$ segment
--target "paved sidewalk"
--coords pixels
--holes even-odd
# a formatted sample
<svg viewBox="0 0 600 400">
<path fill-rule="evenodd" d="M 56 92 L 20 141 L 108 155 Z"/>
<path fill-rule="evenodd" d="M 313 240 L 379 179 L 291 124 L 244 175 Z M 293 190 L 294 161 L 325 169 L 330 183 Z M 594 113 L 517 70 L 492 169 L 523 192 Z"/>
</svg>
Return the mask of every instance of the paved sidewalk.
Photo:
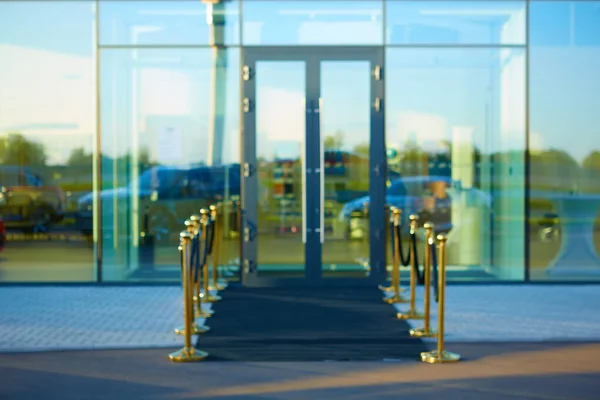
<svg viewBox="0 0 600 400">
<path fill-rule="evenodd" d="M 445 342 L 516 342 L 559 341 L 571 342 L 576 341 L 600 341 L 600 313 L 597 308 L 600 303 L 600 285 L 506 285 L 456 286 L 451 285 L 446 288 L 445 326 Z M 434 302 L 432 293 L 431 315 L 433 328 L 437 326 L 438 304 Z M 423 311 L 423 287 L 417 287 L 417 310 Z M 396 310 L 405 311 L 409 308 L 407 304 L 395 305 Z M 408 321 L 412 327 L 422 327 L 422 321 Z M 402 295 L 409 298 L 408 288 Z"/>
<path fill-rule="evenodd" d="M 0 287 L 0 352 L 55 350 L 69 350 L 171 347 L 182 345 L 182 338 L 173 334 L 173 328 L 181 324 L 182 316 L 181 290 L 178 286 L 166 287 Z M 446 324 L 447 342 L 481 342 L 600 341 L 600 314 L 597 309 L 600 302 L 600 285 L 485 285 L 479 286 L 447 286 Z M 422 308 L 422 288 L 419 288 L 418 308 Z M 390 317 L 396 312 L 393 307 L 382 303 L 382 307 L 390 307 Z M 421 321 L 410 321 L 413 326 L 421 325 Z M 432 315 L 438 314 L 433 303 Z"/>
<path fill-rule="evenodd" d="M 181 325 L 183 316 L 182 296 L 180 286 L 170 287 L 0 287 L 0 352 L 136 348 L 170 347 L 179 346 L 183 339 L 172 332 L 174 328 Z M 202 306 L 211 307 L 210 303 Z"/>
</svg>

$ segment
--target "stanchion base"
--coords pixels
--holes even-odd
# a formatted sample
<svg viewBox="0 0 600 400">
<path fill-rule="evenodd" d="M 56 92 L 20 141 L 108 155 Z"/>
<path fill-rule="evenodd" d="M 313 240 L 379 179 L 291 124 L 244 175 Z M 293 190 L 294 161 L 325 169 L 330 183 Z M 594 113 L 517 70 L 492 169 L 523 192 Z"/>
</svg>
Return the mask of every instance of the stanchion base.
<svg viewBox="0 0 600 400">
<path fill-rule="evenodd" d="M 207 294 L 203 294 L 202 298 L 204 302 L 207 302 L 212 303 L 220 301 L 222 299 L 221 297 L 217 295 L 213 295 L 209 293 Z"/>
<path fill-rule="evenodd" d="M 215 284 L 217 285 L 211 285 L 209 286 L 209 290 L 214 291 L 212 290 L 219 291 L 223 290 L 227 287 L 220 283 Z"/>
<path fill-rule="evenodd" d="M 193 335 L 202 334 L 208 332 L 210 329 L 210 327 L 203 325 L 199 325 L 195 322 L 192 326 L 192 330 L 191 334 Z M 175 334 L 180 335 L 184 335 L 185 333 L 185 328 L 186 327 L 182 326 L 174 329 Z"/>
<path fill-rule="evenodd" d="M 198 362 L 208 357 L 208 353 L 203 351 L 197 350 L 194 347 L 188 348 L 185 347 L 177 351 L 169 354 L 169 359 L 174 362 Z"/>
<path fill-rule="evenodd" d="M 420 338 L 427 337 L 433 337 L 437 336 L 437 332 L 431 329 L 425 330 L 424 326 L 423 328 L 412 329 L 409 331 L 411 336 Z"/>
<path fill-rule="evenodd" d="M 420 319 L 424 319 L 424 314 L 421 313 L 416 310 L 412 309 L 405 313 L 399 312 L 397 314 L 397 318 L 403 320 Z"/>
<path fill-rule="evenodd" d="M 408 303 L 411 301 L 400 296 L 392 296 L 390 297 L 384 297 L 383 300 L 385 303 L 390 304 L 397 304 Z"/>
<path fill-rule="evenodd" d="M 388 286 L 380 285 L 378 286 L 379 290 L 380 290 L 384 292 L 394 292 L 395 290 L 396 289 L 392 286 Z M 400 288 L 400 292 L 406 292 L 406 288 Z"/>
<path fill-rule="evenodd" d="M 213 316 L 214 315 L 214 311 L 213 310 L 209 310 L 199 309 L 201 310 L 196 309 L 194 315 L 195 318 L 209 318 Z"/>
<path fill-rule="evenodd" d="M 218 279 L 218 284 L 222 285 L 226 287 L 227 287 L 229 283 L 227 279 L 221 277 L 219 278 Z"/>
<path fill-rule="evenodd" d="M 421 353 L 421 361 L 432 364 L 439 363 L 449 363 L 458 362 L 461 358 L 459 354 L 445 351 L 440 352 L 439 354 L 437 350 L 433 350 L 435 351 Z"/>
</svg>

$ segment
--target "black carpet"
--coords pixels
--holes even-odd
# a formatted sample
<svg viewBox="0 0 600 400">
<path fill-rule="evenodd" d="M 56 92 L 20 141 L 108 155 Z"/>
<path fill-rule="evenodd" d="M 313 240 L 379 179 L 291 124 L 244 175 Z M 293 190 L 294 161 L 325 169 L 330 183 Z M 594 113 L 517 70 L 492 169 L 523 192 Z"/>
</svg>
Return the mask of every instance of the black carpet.
<svg viewBox="0 0 600 400">
<path fill-rule="evenodd" d="M 205 322 L 212 330 L 198 337 L 197 348 L 209 352 L 211 360 L 252 361 L 320 361 L 327 360 L 342 361 L 346 360 L 359 361 L 391 359 L 419 359 L 420 352 L 429 350 L 421 340 L 409 336 L 409 324 L 397 319 L 393 307 L 382 302 L 382 293 L 374 288 L 250 288 L 235 286 L 221 292 L 222 300 L 214 305 L 215 314 Z"/>
</svg>

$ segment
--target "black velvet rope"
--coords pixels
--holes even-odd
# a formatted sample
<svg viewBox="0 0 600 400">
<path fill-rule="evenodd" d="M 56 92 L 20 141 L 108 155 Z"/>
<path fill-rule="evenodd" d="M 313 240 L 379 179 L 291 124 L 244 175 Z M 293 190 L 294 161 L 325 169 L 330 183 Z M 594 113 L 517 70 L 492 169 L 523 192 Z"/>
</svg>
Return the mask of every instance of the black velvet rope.
<svg viewBox="0 0 600 400">
<path fill-rule="evenodd" d="M 208 244 L 207 242 L 208 255 L 212 254 L 213 244 L 214 244 L 215 232 L 215 220 L 211 218 L 210 217 L 208 224 L 208 229 L 209 234 L 208 235 Z"/>
<path fill-rule="evenodd" d="M 405 254 L 403 250 L 402 243 L 401 225 L 394 225 L 392 222 L 393 229 L 395 229 L 395 234 L 397 235 L 398 239 L 398 247 L 400 262 L 403 266 L 409 266 L 410 264 L 410 246 L 405 258 Z M 394 248 L 394 245 L 391 247 Z M 392 235 L 392 239 L 393 241 L 393 237 Z"/>
<path fill-rule="evenodd" d="M 191 251 L 190 262 L 193 269 L 193 277 L 194 283 L 197 283 L 199 279 L 200 258 L 199 254 L 200 250 L 200 246 L 199 233 L 192 239 L 191 246 Z"/>
<path fill-rule="evenodd" d="M 419 268 L 420 264 L 418 254 L 417 238 L 416 231 L 415 231 L 410 234 L 411 238 L 411 244 L 414 257 L 414 263 L 413 268 L 417 278 L 417 283 L 421 286 L 424 282 L 424 269 Z"/>
<path fill-rule="evenodd" d="M 429 251 L 431 252 L 432 276 L 431 283 L 434 289 L 434 293 L 435 301 L 438 302 L 439 300 L 439 285 L 438 283 L 439 281 L 437 257 L 437 252 L 436 247 L 433 241 L 429 246 Z"/>
<path fill-rule="evenodd" d="M 200 264 L 202 268 L 206 265 L 208 257 L 212 250 L 212 238 L 214 238 L 214 234 L 212 226 L 213 221 L 214 220 L 210 219 L 204 227 L 206 229 L 206 233 L 204 237 L 203 249 Z"/>
</svg>

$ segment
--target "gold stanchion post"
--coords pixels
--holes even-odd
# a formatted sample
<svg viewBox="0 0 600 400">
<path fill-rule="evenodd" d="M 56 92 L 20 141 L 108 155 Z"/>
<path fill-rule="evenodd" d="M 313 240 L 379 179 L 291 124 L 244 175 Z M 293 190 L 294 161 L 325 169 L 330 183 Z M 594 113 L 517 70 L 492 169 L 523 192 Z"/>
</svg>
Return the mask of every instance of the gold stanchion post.
<svg viewBox="0 0 600 400">
<path fill-rule="evenodd" d="M 194 316 L 197 318 L 209 318 L 214 314 L 214 310 L 207 310 L 202 308 L 202 300 L 203 296 L 201 290 L 201 275 L 200 275 L 202 271 L 198 270 L 198 275 L 196 280 L 194 283 L 194 295 L 193 299 L 195 304 L 195 311 Z M 197 256 L 198 258 L 197 262 L 200 263 L 201 246 L 205 239 L 206 231 L 204 230 L 200 231 L 201 225 L 201 216 L 196 214 L 195 214 L 190 217 L 190 219 L 193 223 L 194 230 L 194 234 L 196 235 L 200 234 L 198 252 Z"/>
<path fill-rule="evenodd" d="M 392 268 L 391 286 L 393 289 L 393 296 L 383 298 L 384 302 L 390 304 L 405 303 L 408 301 L 401 296 L 400 279 L 400 267 L 401 261 L 399 247 L 401 244 L 395 229 L 400 226 L 401 212 L 398 208 L 393 208 L 392 212 L 394 228 L 393 239 L 393 247 L 394 245 Z"/>
<path fill-rule="evenodd" d="M 444 235 L 438 235 L 437 238 L 439 242 L 439 266 L 438 270 L 439 274 L 438 283 L 438 294 L 439 298 L 438 303 L 438 322 L 437 345 L 436 350 L 421 353 L 421 361 L 428 363 L 446 363 L 457 362 L 461 358 L 459 354 L 445 351 L 444 346 L 445 297 L 446 275 L 446 249 L 447 237 Z"/>
<path fill-rule="evenodd" d="M 194 228 L 193 220 L 189 219 L 185 221 L 186 230 L 181 233 L 180 238 L 185 233 L 189 234 L 190 242 L 186 253 L 186 249 L 183 240 L 179 247 L 181 250 L 181 259 L 182 281 L 187 283 L 189 287 L 190 302 L 192 309 L 192 317 L 191 334 L 201 334 L 211 330 L 207 325 L 198 325 L 194 317 L 198 309 L 194 310 L 194 303 L 199 301 L 198 296 L 194 296 L 194 289 L 195 285 L 193 273 L 193 267 L 191 257 L 191 241 L 194 240 L 196 234 Z M 185 335 L 186 333 L 185 320 L 183 325 L 174 329 L 175 334 L 180 335 Z M 185 287 L 186 283 L 183 284 L 184 300 L 185 304 L 185 296 L 187 296 L 186 288 Z"/>
<path fill-rule="evenodd" d="M 225 275 L 225 265 L 221 264 L 222 257 L 226 257 L 224 238 L 229 235 L 226 235 L 227 229 L 226 222 L 229 221 L 229 217 L 225 218 L 226 215 L 229 211 L 225 204 L 221 202 L 217 202 L 217 211 L 219 218 L 219 228 L 218 230 L 220 234 L 218 239 L 219 241 L 219 262 L 217 266 L 218 279 L 219 285 L 226 289 L 229 283 Z"/>
<path fill-rule="evenodd" d="M 210 282 L 209 259 L 211 257 L 207 256 L 204 260 L 204 265 L 202 265 L 203 273 L 203 297 L 205 302 L 213 303 L 221 300 L 220 296 L 211 294 L 210 289 Z M 210 223 L 210 217 L 211 219 L 210 211 L 206 209 L 200 209 L 201 218 L 202 230 L 208 234 L 208 227 Z M 206 246 L 210 239 L 209 237 L 207 241 L 205 236 L 203 241 L 202 246 Z M 208 248 L 204 248 L 203 251 L 206 252 Z M 213 227 L 214 230 L 214 224 Z"/>
<path fill-rule="evenodd" d="M 432 264 L 431 247 L 434 242 L 433 235 L 433 230 L 434 226 L 431 222 L 424 223 L 425 233 L 424 273 L 424 327 L 410 330 L 410 335 L 416 337 L 434 337 L 437 333 L 430 328 L 430 312 L 431 290 L 431 272 Z"/>
<path fill-rule="evenodd" d="M 386 286 L 384 285 L 379 285 L 378 287 L 381 291 L 386 292 L 390 292 L 395 291 L 392 284 L 393 266 L 392 267 L 392 273 L 391 275 L 387 273 L 387 268 L 389 264 L 388 256 L 390 247 L 390 237 L 389 233 L 390 229 L 389 227 L 392 222 L 393 224 L 392 210 L 393 208 L 386 204 L 384 207 L 385 219 L 385 231 L 384 235 L 385 245 L 385 250 L 384 263 L 386 270 L 386 280 L 390 280 L 390 284 Z"/>
<path fill-rule="evenodd" d="M 222 290 L 226 287 L 219 282 L 219 274 L 218 270 L 219 266 L 219 257 L 221 249 L 220 243 L 221 233 L 221 218 L 220 218 L 218 206 L 212 205 L 209 207 L 211 216 L 213 220 L 214 237 L 213 241 L 211 257 L 212 277 L 212 281 L 209 286 L 209 290 Z"/>
<path fill-rule="evenodd" d="M 410 308 L 406 313 L 400 312 L 397 313 L 397 318 L 402 320 L 415 319 L 423 319 L 424 315 L 416 309 L 416 297 L 417 275 L 417 256 L 415 253 L 415 249 L 412 244 L 412 237 L 416 232 L 418 221 L 418 216 L 414 215 L 410 215 L 410 226 L 411 242 L 409 250 L 410 268 Z"/>
<path fill-rule="evenodd" d="M 192 276 L 191 271 L 192 270 L 190 261 L 191 251 L 191 241 L 193 237 L 191 233 L 184 231 L 180 233 L 181 247 L 183 254 L 183 269 L 184 273 L 182 274 L 184 297 L 183 295 L 184 305 L 184 347 L 176 352 L 169 354 L 169 359 L 175 362 L 196 362 L 204 359 L 209 355 L 206 352 L 195 349 L 192 344 L 191 337 L 193 333 L 193 324 L 194 322 L 192 297 L 193 297 L 191 281 Z"/>
</svg>

